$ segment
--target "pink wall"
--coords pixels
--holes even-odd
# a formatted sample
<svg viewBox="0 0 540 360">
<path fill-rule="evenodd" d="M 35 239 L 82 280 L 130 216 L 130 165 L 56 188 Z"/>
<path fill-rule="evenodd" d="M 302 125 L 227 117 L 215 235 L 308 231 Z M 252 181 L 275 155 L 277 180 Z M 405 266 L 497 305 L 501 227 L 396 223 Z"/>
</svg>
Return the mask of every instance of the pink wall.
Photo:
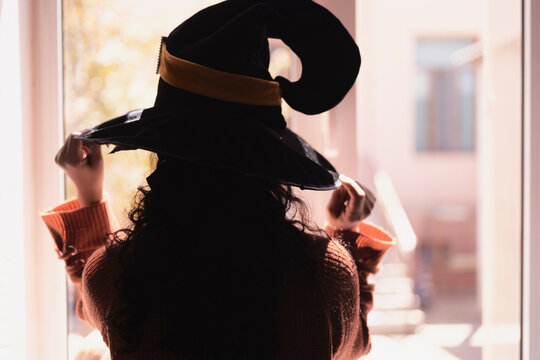
<svg viewBox="0 0 540 360">
<path fill-rule="evenodd" d="M 463 153 L 418 153 L 415 146 L 416 42 L 420 39 L 463 39 L 480 40 L 482 28 L 482 3 L 478 1 L 413 0 L 405 2 L 397 0 L 375 1 L 359 0 L 357 11 L 357 39 L 363 55 L 363 64 L 357 84 L 357 106 L 359 157 L 368 161 L 374 168 L 386 171 L 392 180 L 418 237 L 419 245 L 433 252 L 433 271 L 434 281 L 440 290 L 464 288 L 471 290 L 475 288 L 476 254 L 477 152 Z M 476 103 L 477 121 L 480 115 L 480 71 L 476 73 L 477 99 Z"/>
<path fill-rule="evenodd" d="M 376 1 L 360 0 L 358 10 L 358 41 L 363 54 L 363 63 L 358 82 L 358 103 L 359 141 L 364 143 L 360 150 L 361 157 L 369 158 L 372 162 L 389 173 L 406 208 L 413 209 L 423 208 L 435 203 L 453 203 L 474 204 L 476 196 L 476 157 L 474 153 L 434 154 L 416 153 L 415 148 L 415 40 L 422 38 L 465 38 L 479 39 L 481 35 L 481 13 L 480 2 L 460 1 Z"/>
</svg>

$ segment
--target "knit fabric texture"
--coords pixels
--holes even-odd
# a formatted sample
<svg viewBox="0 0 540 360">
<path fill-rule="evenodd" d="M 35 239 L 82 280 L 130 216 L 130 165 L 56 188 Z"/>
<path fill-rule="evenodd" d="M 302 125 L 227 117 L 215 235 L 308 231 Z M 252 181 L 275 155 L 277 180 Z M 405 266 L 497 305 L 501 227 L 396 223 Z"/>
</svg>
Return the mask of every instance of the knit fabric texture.
<svg viewBox="0 0 540 360">
<path fill-rule="evenodd" d="M 383 255 L 394 243 L 393 238 L 383 230 L 366 222 L 361 222 L 352 230 L 344 231 L 326 230 L 332 238 L 316 237 L 307 243 L 307 253 L 317 265 L 321 276 L 315 280 L 300 267 L 293 264 L 288 268 L 279 298 L 278 325 L 280 339 L 277 359 L 355 359 L 368 353 L 371 346 L 366 314 L 372 309 L 374 285 L 368 283 L 368 276 L 377 272 Z M 142 346 L 137 352 L 129 355 L 114 352 L 118 337 L 107 325 L 106 321 L 118 306 L 115 283 L 122 270 L 119 260 L 119 250 L 113 246 L 105 246 L 107 234 L 112 231 L 110 212 L 105 201 L 89 207 L 80 208 L 76 200 L 70 200 L 41 215 L 53 238 L 59 254 L 66 264 L 66 270 L 72 282 L 80 288 L 81 297 L 76 306 L 77 316 L 93 325 L 100 331 L 105 342 L 111 350 L 111 359 L 156 360 L 179 359 L 174 354 L 163 349 L 157 350 L 145 346 L 145 342 L 150 344 L 164 336 L 163 322 L 158 318 L 149 319 L 145 326 Z"/>
</svg>

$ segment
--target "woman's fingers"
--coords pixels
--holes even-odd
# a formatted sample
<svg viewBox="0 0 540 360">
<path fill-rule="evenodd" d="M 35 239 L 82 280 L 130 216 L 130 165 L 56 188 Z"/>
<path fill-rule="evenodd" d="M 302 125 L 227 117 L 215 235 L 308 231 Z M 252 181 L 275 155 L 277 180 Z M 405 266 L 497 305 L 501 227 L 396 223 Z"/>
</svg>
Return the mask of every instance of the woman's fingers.
<svg viewBox="0 0 540 360">
<path fill-rule="evenodd" d="M 345 188 L 342 186 L 333 191 L 329 200 L 327 207 L 328 212 L 335 217 L 339 217 L 343 211 L 345 207 L 345 201 L 347 200 L 348 194 Z"/>
<path fill-rule="evenodd" d="M 75 167 L 85 163 L 90 166 L 97 163 L 102 160 L 101 148 L 99 144 L 84 143 L 83 141 L 75 138 L 89 131 L 87 130 L 75 131 L 69 135 L 55 157 L 55 162 L 64 169 L 67 166 Z"/>
<path fill-rule="evenodd" d="M 83 149 L 85 150 L 89 166 L 92 167 L 99 163 L 103 158 L 101 150 L 101 146 L 99 144 L 91 143 L 87 143 L 83 145 Z"/>
<path fill-rule="evenodd" d="M 76 139 L 73 137 L 80 135 L 80 133 L 71 133 L 66 139 L 63 145 L 58 152 L 55 158 L 55 162 L 60 166 L 64 168 L 69 165 L 74 166 L 80 163 L 83 158 L 82 147 L 82 141 Z"/>
<path fill-rule="evenodd" d="M 363 190 L 362 186 L 353 179 L 344 175 L 340 175 L 341 186 L 333 191 L 327 206 L 327 224 L 335 229 L 347 230 L 353 228 L 358 222 L 369 216 L 375 202 L 375 196 L 367 189 Z"/>
<path fill-rule="evenodd" d="M 83 149 L 83 145 L 82 141 L 74 138 L 80 134 L 76 133 L 72 133 L 68 138 L 66 149 L 65 160 L 66 164 L 72 166 L 76 166 L 80 164 L 85 160 L 85 154 Z"/>
<path fill-rule="evenodd" d="M 345 209 L 349 218 L 348 221 L 358 221 L 364 218 L 364 211 L 366 195 L 364 191 L 356 181 L 346 176 L 342 175 L 339 177 L 343 184 L 343 187 L 347 192 L 349 199 L 348 203 Z"/>
<path fill-rule="evenodd" d="M 77 196 L 80 206 L 88 206 L 102 200 L 103 177 L 104 173 L 103 159 L 100 145 L 85 142 L 76 138 L 89 130 L 81 132 L 74 132 L 69 135 L 55 157 L 56 163 L 63 168 L 69 178 L 71 178 L 77 189 Z"/>
<path fill-rule="evenodd" d="M 344 175 L 340 175 L 340 181 L 342 182 L 343 186 L 349 195 L 350 199 L 353 204 L 358 204 L 358 202 L 365 198 L 365 194 L 366 195 L 364 191 L 358 183 L 353 179 Z"/>
<path fill-rule="evenodd" d="M 353 179 L 344 175 L 340 175 L 341 186 L 333 191 L 327 206 L 327 222 L 332 228 L 351 229 L 357 222 L 362 220 L 370 214 L 371 210 L 374 200 L 369 200 L 368 197 L 374 197 L 366 191 Z"/>
<path fill-rule="evenodd" d="M 345 175 L 341 175 L 340 179 L 343 184 L 343 188 L 346 190 L 349 197 L 349 202 L 347 205 L 347 209 L 349 213 L 352 218 L 351 220 L 359 220 L 362 214 L 366 198 L 366 194 L 360 185 L 353 179 Z"/>
</svg>

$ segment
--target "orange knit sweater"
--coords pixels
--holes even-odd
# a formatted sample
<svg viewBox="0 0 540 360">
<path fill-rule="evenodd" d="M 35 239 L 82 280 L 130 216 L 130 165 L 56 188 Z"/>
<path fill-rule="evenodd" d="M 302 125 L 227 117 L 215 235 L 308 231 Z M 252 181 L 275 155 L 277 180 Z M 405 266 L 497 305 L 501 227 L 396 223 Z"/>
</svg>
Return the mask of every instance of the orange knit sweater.
<svg viewBox="0 0 540 360">
<path fill-rule="evenodd" d="M 337 233 L 327 228 L 330 236 L 339 237 L 341 241 L 316 238 L 307 244 L 309 254 L 318 266 L 322 276 L 318 283 L 293 264 L 288 271 L 280 296 L 278 315 L 280 338 L 278 359 L 355 359 L 369 352 L 371 345 L 367 324 L 367 314 L 372 308 L 374 287 L 367 282 L 368 275 L 377 272 L 380 259 L 393 243 L 393 239 L 386 232 L 371 224 L 361 222 L 353 230 Z M 115 355 L 116 334 L 110 330 L 105 319 L 113 312 L 118 303 L 115 286 L 115 282 L 121 270 L 116 247 L 104 247 L 104 236 L 112 231 L 109 211 L 105 201 L 90 207 L 79 208 L 77 201 L 73 199 L 41 215 L 52 235 L 60 257 L 65 260 L 67 272 L 74 283 L 80 287 L 81 299 L 77 305 L 77 315 L 95 326 L 101 333 L 105 342 L 111 350 L 111 359 L 157 360 L 176 359 L 170 352 L 145 349 L 144 342 L 135 355 Z M 163 335 L 159 317 L 147 320 L 142 338 L 151 343 Z"/>
</svg>

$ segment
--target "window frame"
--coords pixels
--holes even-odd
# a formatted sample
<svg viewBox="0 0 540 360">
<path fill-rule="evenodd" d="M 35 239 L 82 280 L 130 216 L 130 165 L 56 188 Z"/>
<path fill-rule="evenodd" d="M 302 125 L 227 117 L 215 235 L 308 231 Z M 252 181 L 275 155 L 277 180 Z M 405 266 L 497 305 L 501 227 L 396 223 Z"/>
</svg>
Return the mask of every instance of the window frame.
<svg viewBox="0 0 540 360">
<path fill-rule="evenodd" d="M 536 220 L 540 218 L 540 164 L 540 69 L 532 65 L 540 63 L 540 2 L 532 0 L 522 0 L 522 107 L 523 134 L 522 169 L 522 267 L 522 295 L 521 356 L 522 360 L 528 360 L 537 359 L 540 355 L 540 343 L 534 340 L 540 336 L 540 310 L 537 305 L 540 301 L 540 264 L 537 260 L 540 256 L 540 223 Z"/>
<path fill-rule="evenodd" d="M 12 0 L 18 2 L 19 8 L 22 128 L 23 138 L 22 150 L 23 156 L 23 174 L 22 178 L 24 193 L 23 201 L 25 294 L 26 302 L 26 330 L 24 342 L 26 346 L 26 359 L 37 360 L 45 358 L 56 359 L 67 359 L 66 275 L 62 262 L 58 260 L 48 231 L 37 214 L 59 203 L 64 200 L 64 175 L 54 162 L 54 157 L 63 140 L 62 120 L 63 116 L 62 75 L 61 0 Z"/>
<path fill-rule="evenodd" d="M 22 108 L 22 132 L 30 137 L 23 145 L 23 177 L 24 195 L 25 293 L 26 299 L 41 299 L 39 303 L 28 301 L 26 305 L 26 332 L 24 342 L 27 349 L 26 359 L 40 359 L 40 354 L 47 354 L 47 358 L 67 359 L 65 276 L 63 268 L 55 257 L 49 235 L 36 214 L 63 199 L 64 178 L 51 160 L 62 141 L 62 64 L 61 17 L 62 9 L 60 0 L 19 0 L 20 17 Z M 530 0 L 522 0 L 523 8 L 523 176 L 523 197 L 522 220 L 523 224 L 522 323 L 522 360 L 528 360 L 540 357 L 540 343 L 533 340 L 540 336 L 540 308 L 531 305 L 540 303 L 540 286 L 533 286 L 540 283 L 540 262 L 533 261 L 540 257 L 540 222 L 532 220 L 540 218 L 540 186 L 532 186 L 540 183 L 540 101 L 532 101 L 540 98 L 540 70 L 531 65 L 540 63 L 540 3 Z"/>
<path fill-rule="evenodd" d="M 415 91 L 414 126 L 415 131 L 414 138 L 414 151 L 418 156 L 443 155 L 453 154 L 452 155 L 476 156 L 477 152 L 477 146 L 475 137 L 475 133 L 478 126 L 479 106 L 476 96 L 473 99 L 473 107 L 472 111 L 473 121 L 472 125 L 473 137 L 473 142 L 471 150 L 464 148 L 460 141 L 453 140 L 459 146 L 454 146 L 450 149 L 442 149 L 439 144 L 435 141 L 436 136 L 433 136 L 434 143 L 430 145 L 430 126 L 436 130 L 436 121 L 430 121 L 430 116 L 427 114 L 426 123 L 426 135 L 424 149 L 420 144 L 418 125 L 418 109 L 417 107 L 418 95 Z M 477 36 L 473 34 L 470 35 L 461 33 L 451 34 L 446 33 L 439 36 L 433 35 L 424 35 L 420 34 L 415 40 L 416 48 L 422 42 L 441 42 L 464 41 L 470 41 L 469 47 L 478 42 Z M 418 54 L 416 49 L 414 62 L 416 67 L 414 83 L 418 83 L 418 76 L 419 72 L 423 72 L 428 75 L 428 79 L 431 84 L 434 80 L 433 73 L 452 72 L 452 76 L 457 77 L 459 66 L 453 67 L 418 65 Z M 477 67 L 471 63 L 471 70 L 473 75 L 475 94 L 480 85 L 479 83 L 480 79 Z M 461 131 L 462 121 L 452 127 L 455 133 L 451 135 L 461 137 Z M 454 97 L 459 97 L 460 93 L 457 89 L 455 82 L 452 91 Z M 434 101 L 428 98 L 427 107 L 427 112 L 429 112 L 429 108 L 434 105 Z M 435 120 L 434 116 L 431 120 Z M 461 120 L 459 116 L 456 117 Z"/>
</svg>

